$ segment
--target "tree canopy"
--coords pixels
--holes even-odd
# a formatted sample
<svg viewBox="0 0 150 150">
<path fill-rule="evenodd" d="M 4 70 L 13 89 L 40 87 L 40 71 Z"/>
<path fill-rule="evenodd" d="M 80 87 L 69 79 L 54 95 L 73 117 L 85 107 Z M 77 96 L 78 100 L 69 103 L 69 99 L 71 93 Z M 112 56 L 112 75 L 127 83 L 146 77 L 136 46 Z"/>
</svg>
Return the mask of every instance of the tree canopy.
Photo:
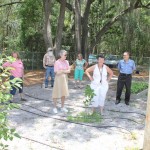
<svg viewBox="0 0 150 150">
<path fill-rule="evenodd" d="M 56 54 L 62 48 L 75 53 L 80 52 L 86 57 L 89 53 L 101 53 L 120 54 L 124 51 L 129 51 L 135 56 L 150 56 L 150 52 L 149 48 L 150 44 L 150 33 L 149 35 L 150 20 L 149 16 L 150 14 L 149 7 L 150 9 L 150 4 L 149 0 L 118 0 L 114 1 L 108 0 L 45 0 L 24 0 L 20 1 L 14 0 L 1 0 L 0 5 L 0 26 L 1 24 L 0 33 L 0 49 L 10 49 L 23 51 L 40 52 L 44 52 L 49 47 L 53 47 Z"/>
</svg>

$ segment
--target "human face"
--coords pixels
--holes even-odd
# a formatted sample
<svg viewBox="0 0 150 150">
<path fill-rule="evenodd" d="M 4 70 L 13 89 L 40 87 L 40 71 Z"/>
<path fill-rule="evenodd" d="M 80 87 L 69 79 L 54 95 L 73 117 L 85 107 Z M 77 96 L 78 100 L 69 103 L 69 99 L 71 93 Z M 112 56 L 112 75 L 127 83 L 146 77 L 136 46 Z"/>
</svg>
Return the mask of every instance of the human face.
<svg viewBox="0 0 150 150">
<path fill-rule="evenodd" d="M 63 53 L 65 54 L 62 54 L 61 59 L 64 60 L 66 59 L 67 55 L 67 53 Z"/>
<path fill-rule="evenodd" d="M 129 54 L 125 52 L 124 54 L 123 52 L 123 58 L 126 62 L 129 58 Z"/>
<path fill-rule="evenodd" d="M 104 58 L 100 58 L 99 56 L 98 60 L 98 64 L 101 65 L 105 64 L 104 63 Z"/>
<path fill-rule="evenodd" d="M 80 60 L 82 59 L 82 55 L 79 54 L 78 57 L 79 61 Z"/>
<path fill-rule="evenodd" d="M 18 57 L 17 53 L 13 53 L 12 56 L 17 59 Z"/>
</svg>

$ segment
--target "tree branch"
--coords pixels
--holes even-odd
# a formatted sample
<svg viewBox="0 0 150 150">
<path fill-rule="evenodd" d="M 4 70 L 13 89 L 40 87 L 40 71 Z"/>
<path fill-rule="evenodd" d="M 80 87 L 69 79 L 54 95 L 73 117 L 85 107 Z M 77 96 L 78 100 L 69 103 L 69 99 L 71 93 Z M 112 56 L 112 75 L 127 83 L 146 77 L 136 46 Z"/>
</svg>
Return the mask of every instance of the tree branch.
<svg viewBox="0 0 150 150">
<path fill-rule="evenodd" d="M 150 1 L 148 4 L 144 5 L 141 0 L 138 0 L 136 1 L 134 7 L 135 5 L 135 9 L 140 8 L 145 8 L 150 9 Z"/>
<path fill-rule="evenodd" d="M 66 2 L 66 7 L 71 11 L 73 11 L 74 10 L 71 4 L 67 3 Z M 58 2 L 61 4 L 61 0 L 55 0 Z"/>
<path fill-rule="evenodd" d="M 148 5 L 143 5 L 141 1 L 142 0 L 137 0 L 134 4 L 129 6 L 128 8 L 121 12 L 116 16 L 114 17 L 104 25 L 101 29 L 97 34 L 95 40 L 92 41 L 90 47 L 88 48 L 92 49 L 93 49 L 93 48 L 96 44 L 100 42 L 102 36 L 109 30 L 112 25 L 116 22 L 123 16 L 128 13 L 129 13 L 135 9 L 142 8 L 148 8 L 149 10 L 150 3 L 146 4 Z"/>
<path fill-rule="evenodd" d="M 8 3 L 0 5 L 0 7 L 11 5 L 15 4 L 24 3 L 26 2 L 10 2 L 12 3 Z"/>
</svg>

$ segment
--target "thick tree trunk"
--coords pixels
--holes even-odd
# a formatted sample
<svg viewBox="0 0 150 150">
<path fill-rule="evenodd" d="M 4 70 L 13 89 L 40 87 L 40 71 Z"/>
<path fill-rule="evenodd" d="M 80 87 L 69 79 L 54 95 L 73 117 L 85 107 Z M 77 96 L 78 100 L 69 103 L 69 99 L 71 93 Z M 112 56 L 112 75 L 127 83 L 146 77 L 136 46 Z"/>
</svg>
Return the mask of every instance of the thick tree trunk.
<svg viewBox="0 0 150 150">
<path fill-rule="evenodd" d="M 82 41 L 81 45 L 82 51 L 81 49 L 83 57 L 87 58 L 88 48 L 88 39 L 87 41 L 88 37 L 88 21 L 90 12 L 90 8 L 93 1 L 94 3 L 94 0 L 87 0 L 87 1 L 86 5 L 85 10 L 82 21 Z"/>
<path fill-rule="evenodd" d="M 81 52 L 81 7 L 80 0 L 75 0 L 75 36 L 76 50 L 78 53 Z"/>
<path fill-rule="evenodd" d="M 146 120 L 145 132 L 144 137 L 144 143 L 143 150 L 150 150 L 150 69 L 149 72 L 149 85 L 148 94 L 147 105 Z"/>
<path fill-rule="evenodd" d="M 58 20 L 57 29 L 56 39 L 54 48 L 55 52 L 55 55 L 58 55 L 58 52 L 61 48 L 62 38 L 62 34 L 64 25 L 65 11 L 66 4 L 66 0 L 61 0 L 60 5 L 60 11 Z"/>
<path fill-rule="evenodd" d="M 46 48 L 51 47 L 53 47 L 52 39 L 51 30 L 50 18 L 51 6 L 51 0 L 43 0 L 44 14 L 45 18 L 44 23 L 44 37 Z"/>
</svg>

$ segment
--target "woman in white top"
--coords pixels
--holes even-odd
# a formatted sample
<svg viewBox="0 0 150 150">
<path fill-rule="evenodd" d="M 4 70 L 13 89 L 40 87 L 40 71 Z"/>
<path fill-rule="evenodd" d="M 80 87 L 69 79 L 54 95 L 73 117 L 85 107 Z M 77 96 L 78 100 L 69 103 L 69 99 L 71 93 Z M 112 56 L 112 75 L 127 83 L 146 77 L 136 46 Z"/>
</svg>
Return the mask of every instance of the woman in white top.
<svg viewBox="0 0 150 150">
<path fill-rule="evenodd" d="M 92 100 L 91 105 L 93 109 L 93 113 L 94 112 L 96 107 L 100 107 L 100 111 L 102 115 L 103 113 L 103 109 L 106 96 L 108 89 L 108 83 L 111 79 L 113 75 L 113 73 L 111 69 L 107 66 L 104 63 L 105 59 L 104 61 L 104 56 L 100 55 L 97 57 L 98 63 L 88 68 L 85 73 L 86 73 L 86 74 L 89 78 L 91 80 L 91 84 L 90 86 L 92 90 L 93 88 L 95 95 Z M 90 74 L 90 72 L 93 72 L 93 78 Z"/>
</svg>

